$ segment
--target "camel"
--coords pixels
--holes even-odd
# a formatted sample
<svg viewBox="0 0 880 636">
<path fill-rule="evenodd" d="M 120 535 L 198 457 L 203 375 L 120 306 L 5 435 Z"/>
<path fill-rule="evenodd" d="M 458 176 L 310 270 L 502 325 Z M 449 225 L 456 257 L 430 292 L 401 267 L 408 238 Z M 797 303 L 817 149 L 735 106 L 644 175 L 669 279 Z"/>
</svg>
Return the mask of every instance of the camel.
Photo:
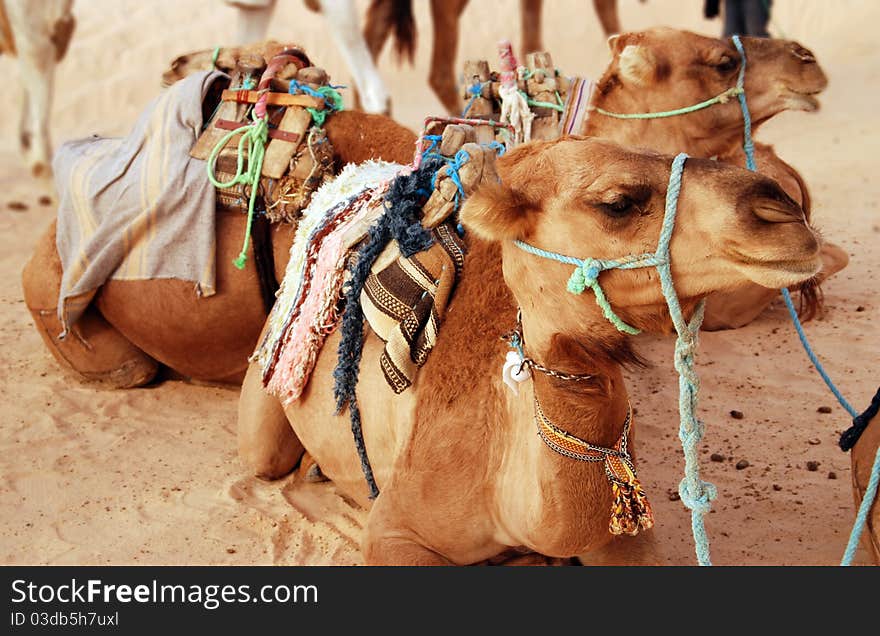
<svg viewBox="0 0 880 636">
<path fill-rule="evenodd" d="M 240 384 L 265 317 L 258 278 L 252 265 L 240 271 L 232 265 L 233 252 L 239 250 L 245 232 L 246 216 L 235 212 L 219 212 L 217 223 L 217 294 L 202 299 L 193 293 L 191 283 L 173 279 L 141 281 L 110 280 L 104 285 L 95 300 L 67 338 L 60 340 L 61 324 L 56 314 L 62 269 L 55 242 L 55 221 L 41 237 L 22 275 L 25 302 L 47 346 L 63 367 L 74 370 L 81 378 L 117 388 L 137 387 L 151 381 L 159 369 L 159 362 L 188 378 L 211 382 Z M 416 137 L 412 132 L 385 116 L 345 110 L 328 118 L 325 128 L 335 151 L 335 163 L 340 166 L 375 159 L 404 163 L 411 161 Z M 287 224 L 275 224 L 271 231 L 276 278 L 283 278 L 295 227 Z"/>
<path fill-rule="evenodd" d="M 149 383 L 162 363 L 182 376 L 198 381 L 240 383 L 264 320 L 256 276 L 250 268 L 240 273 L 229 265 L 241 242 L 246 222 L 242 215 L 222 214 L 218 228 L 218 294 L 199 300 L 187 284 L 177 281 L 109 281 L 70 338 L 58 340 L 61 330 L 56 314 L 61 272 L 55 244 L 54 222 L 40 240 L 23 274 L 24 299 L 46 344 L 63 367 L 74 371 L 82 378 L 122 389 Z M 649 103 L 674 106 L 698 102 L 731 86 L 734 75 L 716 78 L 717 71 L 705 61 L 720 52 L 730 55 L 730 43 L 681 31 L 654 30 L 638 34 L 629 34 L 612 41 L 615 56 L 596 94 L 596 104 L 609 109 L 644 111 Z M 626 143 L 706 157 L 719 153 L 741 153 L 742 118 L 735 104 L 718 105 L 690 115 L 643 123 L 591 116 L 586 133 Z M 746 74 L 745 84 L 755 122 L 762 123 L 785 108 L 815 108 L 815 98 L 809 95 L 825 87 L 826 79 L 820 68 L 794 42 L 743 39 L 752 72 Z M 374 157 L 408 164 L 416 136 L 387 118 L 343 112 L 332 115 L 327 128 L 341 163 Z M 635 86 L 621 71 L 621 54 L 626 59 L 634 49 L 621 45 L 637 37 L 640 47 L 657 61 L 662 53 L 676 56 L 678 75 L 660 82 L 644 81 Z M 758 167 L 769 172 L 806 210 L 810 208 L 806 190 L 796 172 L 764 146 L 759 148 Z M 294 232 L 288 226 L 278 226 L 271 232 L 278 278 L 283 274 Z M 743 294 L 759 294 L 763 300 L 762 310 L 778 292 L 753 285 L 730 296 L 735 301 Z M 737 311 L 754 312 L 753 305 L 720 313 L 722 319 L 734 323 Z M 171 66 L 178 76 L 193 68 Z M 709 324 L 716 316 L 710 299 Z M 154 306 L 164 307 L 161 316 L 153 312 Z M 735 156 L 733 163 L 743 166 L 744 160 Z M 779 89 L 790 85 L 797 93 Z"/>
<path fill-rule="evenodd" d="M 642 32 L 619 35 L 608 39 L 613 59 L 598 83 L 593 107 L 616 113 L 642 113 L 676 109 L 719 94 L 735 85 L 741 62 L 740 56 L 730 41 L 707 37 L 668 28 L 654 28 Z M 713 157 L 726 163 L 744 166 L 742 113 L 734 97 L 729 102 L 675 117 L 651 119 L 623 120 L 593 112 L 581 132 L 586 135 L 608 138 L 623 144 L 642 146 L 665 152 L 685 151 L 694 156 Z M 747 59 L 744 87 L 752 117 L 752 131 L 783 110 L 816 111 L 820 106 L 815 96 L 827 87 L 827 79 L 811 51 L 792 41 L 742 37 Z M 709 330 L 737 328 L 751 322 L 779 295 L 777 290 L 751 285 L 740 289 L 715 294 L 708 300 L 703 328 Z M 755 143 L 757 171 L 776 180 L 803 208 L 809 220 L 812 206 L 806 184 L 794 168 L 778 157 L 771 146 Z M 802 295 L 802 312 L 805 318 L 812 318 L 819 310 L 816 285 L 848 265 L 848 254 L 838 246 L 824 241 L 822 251 L 823 267 L 817 278 L 806 286 Z"/>
<path fill-rule="evenodd" d="M 578 257 L 611 258 L 654 250 L 659 236 L 672 157 L 650 152 L 642 153 L 596 138 L 571 137 L 522 145 L 496 161 L 500 183 L 490 179 L 468 198 L 459 215 L 469 244 L 463 272 L 440 329 L 437 345 L 409 391 L 394 395 L 380 371 L 379 357 L 385 344 L 367 329 L 357 391 L 366 449 L 381 493 L 371 502 L 345 414 L 335 414 L 332 373 L 337 361 L 338 332 L 327 340 L 304 394 L 284 409 L 278 399 L 262 390 L 260 367 L 252 364 L 243 386 L 239 409 L 240 451 L 256 473 L 268 477 L 289 471 L 306 449 L 340 490 L 370 511 L 361 548 L 367 565 L 440 565 L 477 563 L 517 545 L 549 557 L 571 557 L 595 551 L 610 542 L 612 491 L 600 462 L 577 461 L 551 450 L 536 433 L 540 415 L 566 434 L 608 449 L 620 441 L 632 410 L 620 367 L 638 360 L 627 337 L 607 322 L 593 298 L 565 291 L 572 267 L 527 253 L 513 244 L 518 239 L 542 249 Z M 706 294 L 754 282 L 773 287 L 798 284 L 819 270 L 819 245 L 799 206 L 770 178 L 705 159 L 688 159 L 685 165 L 671 248 L 672 276 L 686 316 Z M 672 327 L 656 274 L 610 271 L 601 274 L 601 284 L 619 316 L 627 323 L 652 333 L 668 334 Z M 501 337 L 517 326 L 518 310 L 525 356 L 553 371 L 580 376 L 580 380 L 560 379 L 533 370 L 515 394 L 504 385 L 501 372 L 507 348 Z M 640 529 L 633 519 L 623 532 L 632 535 Z M 651 525 L 642 515 L 641 528 Z"/>
<path fill-rule="evenodd" d="M 390 96 L 360 31 L 358 14 L 353 0 L 304 0 L 305 5 L 311 10 L 323 14 L 329 31 L 352 74 L 354 83 L 358 91 L 359 102 L 365 112 L 387 114 L 390 110 Z M 238 8 L 238 43 L 242 45 L 263 39 L 268 28 L 275 0 L 227 0 L 227 3 Z"/>
<path fill-rule="evenodd" d="M 462 105 L 459 98 L 454 69 L 459 38 L 459 20 L 469 0 L 431 0 L 431 11 L 433 27 L 433 38 L 429 84 L 436 95 L 449 114 L 459 115 Z M 380 55 L 390 34 L 394 30 L 397 51 L 403 57 L 412 59 L 416 44 L 416 29 L 413 21 L 411 0 L 372 0 L 368 10 L 364 33 L 368 48 L 374 60 Z M 542 50 L 541 19 L 543 0 L 520 0 L 522 49 L 525 53 Z M 617 0 L 593 0 L 593 6 L 606 36 L 621 32 L 617 9 Z"/>
<path fill-rule="evenodd" d="M 50 177 L 51 141 L 49 131 L 49 120 L 52 98 L 55 67 L 65 56 L 75 25 L 72 9 L 73 0 L 45 0 L 35 3 L 24 0 L 0 0 L 0 54 L 5 53 L 17 56 L 21 83 L 24 89 L 24 97 L 19 127 L 19 147 L 34 177 Z"/>
</svg>

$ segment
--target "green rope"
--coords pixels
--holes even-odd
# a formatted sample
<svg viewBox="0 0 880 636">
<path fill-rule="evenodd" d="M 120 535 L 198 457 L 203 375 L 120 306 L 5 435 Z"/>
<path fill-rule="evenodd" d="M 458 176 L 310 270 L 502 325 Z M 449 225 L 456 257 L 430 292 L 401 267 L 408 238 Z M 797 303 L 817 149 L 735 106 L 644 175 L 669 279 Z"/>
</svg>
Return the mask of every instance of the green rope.
<svg viewBox="0 0 880 636">
<path fill-rule="evenodd" d="M 729 88 L 722 93 L 714 97 L 699 103 L 689 106 L 669 111 L 638 113 L 614 113 L 597 107 L 595 110 L 600 114 L 620 119 L 648 119 L 669 117 L 687 114 L 706 108 L 715 104 L 722 104 L 727 102 L 731 98 L 739 95 L 744 92 L 743 86 L 738 84 L 737 86 Z"/>
<path fill-rule="evenodd" d="M 308 107 L 306 109 L 310 114 L 314 123 L 318 128 L 322 128 L 328 114 L 343 110 L 343 99 L 340 92 L 330 86 L 320 86 L 316 92 L 321 94 L 329 108 L 319 109 Z"/>
<path fill-rule="evenodd" d="M 529 106 L 553 109 L 564 113 L 564 106 L 561 97 L 557 91 L 554 92 L 557 100 L 557 103 L 539 101 L 531 99 L 524 91 L 520 91 L 520 93 L 526 101 Z"/>
<path fill-rule="evenodd" d="M 247 250 L 250 242 L 255 203 L 256 199 L 268 135 L 268 118 L 255 119 L 252 123 L 229 132 L 215 145 L 210 154 L 206 167 L 209 180 L 214 187 L 221 189 L 229 188 L 240 184 L 251 185 L 248 207 L 248 216 L 244 240 L 241 252 L 232 263 L 239 269 L 244 269 L 247 258 Z M 236 172 L 232 179 L 227 182 L 218 181 L 215 174 L 215 166 L 217 155 L 234 136 L 239 134 L 243 135 L 238 142 Z M 248 154 L 247 169 L 244 168 L 244 153 Z"/>
<path fill-rule="evenodd" d="M 214 48 L 211 61 L 212 67 L 216 68 L 216 64 L 219 57 L 219 55 L 221 51 L 221 48 L 222 47 L 218 46 Z"/>
</svg>

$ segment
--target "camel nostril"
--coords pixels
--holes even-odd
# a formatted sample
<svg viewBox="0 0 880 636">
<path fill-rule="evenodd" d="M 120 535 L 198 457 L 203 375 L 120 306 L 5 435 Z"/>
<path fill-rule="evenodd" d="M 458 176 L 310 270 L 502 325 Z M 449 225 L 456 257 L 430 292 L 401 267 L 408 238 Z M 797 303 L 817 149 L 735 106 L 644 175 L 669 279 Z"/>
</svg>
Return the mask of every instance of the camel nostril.
<svg viewBox="0 0 880 636">
<path fill-rule="evenodd" d="M 816 58 L 812 52 L 804 47 L 796 43 L 792 43 L 791 50 L 792 54 L 802 62 L 805 63 L 816 63 Z"/>
</svg>

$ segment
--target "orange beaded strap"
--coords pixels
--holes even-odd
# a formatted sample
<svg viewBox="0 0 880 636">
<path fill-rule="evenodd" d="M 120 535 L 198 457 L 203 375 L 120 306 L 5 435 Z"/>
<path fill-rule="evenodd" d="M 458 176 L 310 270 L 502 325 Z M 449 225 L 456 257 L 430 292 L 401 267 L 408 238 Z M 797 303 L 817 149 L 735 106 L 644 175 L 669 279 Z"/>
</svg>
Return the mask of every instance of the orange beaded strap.
<svg viewBox="0 0 880 636">
<path fill-rule="evenodd" d="M 614 535 L 627 534 L 632 536 L 638 534 L 639 530 L 652 528 L 654 521 L 653 512 L 636 474 L 636 470 L 627 449 L 627 441 L 632 419 L 632 409 L 629 404 L 621 436 L 613 448 L 607 448 L 591 444 L 555 426 L 545 415 L 536 396 L 535 399 L 535 415 L 539 435 L 549 448 L 562 455 L 580 461 L 595 462 L 604 461 L 605 474 L 612 487 L 613 499 L 609 531 Z"/>
</svg>

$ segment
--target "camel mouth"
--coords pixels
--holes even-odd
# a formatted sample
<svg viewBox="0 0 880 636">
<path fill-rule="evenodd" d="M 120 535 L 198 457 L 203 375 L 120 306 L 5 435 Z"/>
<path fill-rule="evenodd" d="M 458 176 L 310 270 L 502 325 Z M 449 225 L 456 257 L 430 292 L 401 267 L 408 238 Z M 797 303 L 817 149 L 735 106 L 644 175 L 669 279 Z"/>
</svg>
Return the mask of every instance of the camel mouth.
<svg viewBox="0 0 880 636">
<path fill-rule="evenodd" d="M 795 89 L 789 86 L 784 86 L 782 98 L 787 102 L 789 110 L 799 110 L 809 112 L 815 112 L 820 110 L 821 105 L 816 96 L 820 94 L 823 90 L 822 88 L 807 90 L 801 90 Z"/>
<path fill-rule="evenodd" d="M 806 258 L 796 259 L 781 259 L 777 260 L 756 258 L 739 253 L 735 254 L 735 267 L 751 281 L 759 285 L 773 289 L 777 289 L 798 284 L 813 277 L 822 268 L 822 260 L 818 252 Z"/>
</svg>

